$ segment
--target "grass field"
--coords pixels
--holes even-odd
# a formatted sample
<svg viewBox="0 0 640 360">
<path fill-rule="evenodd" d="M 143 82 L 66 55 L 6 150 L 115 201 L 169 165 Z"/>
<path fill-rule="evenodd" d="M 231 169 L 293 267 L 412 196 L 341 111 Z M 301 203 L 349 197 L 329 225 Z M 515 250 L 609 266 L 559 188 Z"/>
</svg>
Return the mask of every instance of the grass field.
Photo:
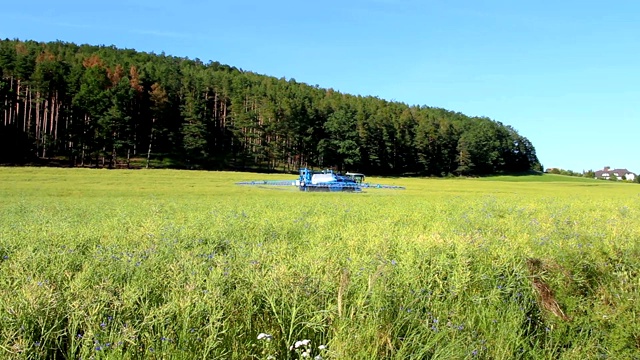
<svg viewBox="0 0 640 360">
<path fill-rule="evenodd" d="M 294 176 L 220 172 L 27 168 L 0 168 L 0 358 L 165 359 L 321 359 L 640 359 L 640 186 L 550 175 L 472 179 L 367 179 L 407 187 L 404 191 L 371 189 L 363 193 L 302 193 L 293 188 L 268 189 L 233 185 L 235 181 L 261 179 L 290 179 Z"/>
</svg>

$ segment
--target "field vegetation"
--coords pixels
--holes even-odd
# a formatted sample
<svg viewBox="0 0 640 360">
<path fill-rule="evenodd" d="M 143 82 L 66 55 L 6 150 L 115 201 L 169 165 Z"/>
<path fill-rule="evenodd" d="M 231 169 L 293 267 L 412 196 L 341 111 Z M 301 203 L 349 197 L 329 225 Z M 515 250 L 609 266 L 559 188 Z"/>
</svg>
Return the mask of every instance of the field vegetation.
<svg viewBox="0 0 640 360">
<path fill-rule="evenodd" d="M 302 193 L 293 188 L 268 189 L 233 185 L 235 181 L 259 179 L 288 179 L 291 175 L 165 170 L 117 170 L 26 168 L 0 168 L 0 357 L 11 359 L 214 359 L 322 359 L 640 359 L 640 186 L 548 175 L 470 179 L 387 178 L 370 180 L 406 186 L 404 191 L 370 189 L 362 193 Z"/>
</svg>

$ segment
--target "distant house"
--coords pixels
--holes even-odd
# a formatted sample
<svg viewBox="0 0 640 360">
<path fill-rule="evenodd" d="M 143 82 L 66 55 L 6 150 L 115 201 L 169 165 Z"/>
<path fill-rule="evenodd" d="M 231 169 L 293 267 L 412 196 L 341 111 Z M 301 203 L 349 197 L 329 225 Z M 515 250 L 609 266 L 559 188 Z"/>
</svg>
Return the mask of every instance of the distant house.
<svg viewBox="0 0 640 360">
<path fill-rule="evenodd" d="M 626 169 L 611 169 L 607 165 L 603 170 L 599 170 L 595 172 L 595 178 L 608 180 L 614 178 L 618 180 L 627 180 L 634 181 L 637 175 L 634 173 Z"/>
</svg>

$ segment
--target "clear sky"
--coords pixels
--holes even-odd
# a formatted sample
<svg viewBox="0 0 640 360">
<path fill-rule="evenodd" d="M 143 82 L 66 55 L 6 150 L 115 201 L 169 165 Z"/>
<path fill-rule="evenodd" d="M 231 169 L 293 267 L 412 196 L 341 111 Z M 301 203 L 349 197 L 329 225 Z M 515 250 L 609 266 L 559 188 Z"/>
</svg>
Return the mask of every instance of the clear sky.
<svg viewBox="0 0 640 360">
<path fill-rule="evenodd" d="M 370 95 L 406 103 L 440 107 L 474 116 L 485 116 L 512 126 L 532 141 L 543 165 L 579 171 L 610 166 L 640 171 L 640 1 L 544 0 L 254 0 L 217 1 L 115 0 L 109 2 L 32 0 L 5 2 L 0 23 L 0 38 L 43 41 L 59 40 L 81 44 L 107 45 L 223 63 L 262 74 L 287 78 L 351 94 Z"/>
</svg>

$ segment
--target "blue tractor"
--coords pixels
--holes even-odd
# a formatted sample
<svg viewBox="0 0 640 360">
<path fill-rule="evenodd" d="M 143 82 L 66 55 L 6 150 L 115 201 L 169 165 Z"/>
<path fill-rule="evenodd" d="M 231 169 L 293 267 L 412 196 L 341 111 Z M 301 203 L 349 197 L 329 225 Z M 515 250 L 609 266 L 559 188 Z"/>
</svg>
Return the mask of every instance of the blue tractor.
<svg viewBox="0 0 640 360">
<path fill-rule="evenodd" d="M 263 181 L 265 180 L 238 182 L 237 185 L 294 186 L 298 187 L 300 191 L 313 192 L 319 191 L 330 192 L 361 192 L 363 188 L 394 189 L 404 189 L 404 187 L 391 185 L 363 183 L 364 175 L 360 174 L 344 176 L 337 173 L 331 170 L 325 170 L 318 172 L 303 167 L 299 171 L 299 178 L 293 181 L 289 180 L 281 181 Z"/>
<path fill-rule="evenodd" d="M 299 187 L 301 191 L 324 191 L 337 192 L 344 191 L 357 192 L 361 191 L 361 186 L 356 181 L 349 177 L 343 176 L 335 173 L 331 170 L 325 170 L 319 173 L 315 173 L 307 168 L 301 168 L 300 173 L 299 180 L 296 181 L 296 185 Z"/>
</svg>

